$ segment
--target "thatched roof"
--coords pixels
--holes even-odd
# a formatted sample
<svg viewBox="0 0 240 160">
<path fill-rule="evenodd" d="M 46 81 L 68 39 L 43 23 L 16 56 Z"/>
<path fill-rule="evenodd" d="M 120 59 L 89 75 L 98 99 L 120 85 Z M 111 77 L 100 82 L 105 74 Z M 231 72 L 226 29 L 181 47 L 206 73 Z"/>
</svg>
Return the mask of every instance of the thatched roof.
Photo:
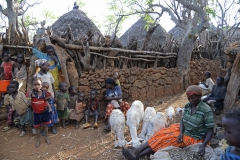
<svg viewBox="0 0 240 160">
<path fill-rule="evenodd" d="M 144 19 L 140 18 L 137 22 L 130 27 L 119 39 L 122 45 L 125 46 L 129 46 L 129 44 L 133 39 L 137 40 L 137 49 L 141 48 L 144 42 L 147 31 L 145 28 L 146 22 Z M 166 41 L 168 34 L 165 30 L 160 24 L 155 30 L 152 35 L 151 38 L 150 43 L 149 43 L 147 48 L 151 49 L 158 45 L 156 44 L 160 44 L 162 45 L 166 43 Z"/>
<path fill-rule="evenodd" d="M 81 37 L 86 37 L 88 31 L 91 30 L 94 35 L 92 39 L 93 42 L 97 42 L 99 35 L 102 37 L 103 37 L 102 33 L 100 31 L 94 23 L 89 19 L 85 13 L 80 10 L 76 8 L 69 12 L 61 16 L 52 26 L 53 34 L 59 36 L 63 35 L 66 29 L 68 24 L 71 26 L 72 31 L 74 39 L 74 40 L 78 40 L 80 36 Z"/>
<path fill-rule="evenodd" d="M 182 28 L 178 26 L 176 26 L 172 28 L 168 33 L 173 35 L 174 39 L 178 40 L 185 36 L 186 32 L 187 31 Z"/>
</svg>

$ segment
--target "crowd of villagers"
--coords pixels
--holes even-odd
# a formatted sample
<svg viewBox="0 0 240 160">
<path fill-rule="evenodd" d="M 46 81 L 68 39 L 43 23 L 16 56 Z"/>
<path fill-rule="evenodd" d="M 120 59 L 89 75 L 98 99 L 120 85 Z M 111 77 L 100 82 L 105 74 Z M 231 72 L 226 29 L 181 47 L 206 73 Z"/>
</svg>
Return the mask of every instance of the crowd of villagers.
<svg viewBox="0 0 240 160">
<path fill-rule="evenodd" d="M 79 123 L 82 119 L 86 120 L 82 127 L 85 129 L 92 126 L 89 122 L 90 117 L 94 117 L 94 128 L 98 128 L 98 122 L 100 110 L 99 100 L 97 94 L 97 90 L 93 89 L 90 92 L 88 97 L 74 86 L 69 86 L 64 82 L 59 82 L 59 72 L 61 68 L 59 61 L 52 46 L 47 46 L 44 53 L 32 47 L 32 53 L 38 58 L 35 63 L 37 69 L 32 79 L 32 89 L 26 92 L 26 85 L 28 66 L 23 53 L 18 53 L 16 61 L 12 61 L 8 50 L 4 50 L 2 54 L 2 60 L 0 78 L 11 81 L 7 88 L 7 93 L 3 93 L 4 100 L 2 105 L 6 107 L 8 115 L 7 122 L 7 126 L 2 129 L 6 131 L 15 126 L 19 126 L 23 129 L 19 136 L 24 136 L 26 133 L 26 124 L 31 125 L 33 134 L 37 134 L 36 148 L 40 146 L 40 134 L 45 136 L 45 143 L 50 144 L 48 133 L 49 127 L 53 135 L 57 133 L 56 124 L 60 123 L 64 129 L 71 120 L 76 121 L 76 128 L 79 128 Z M 197 143 L 201 143 L 198 150 L 199 155 L 204 155 L 206 145 L 208 145 L 213 135 L 214 119 L 213 113 L 219 114 L 223 108 L 223 103 L 227 88 L 223 85 L 224 77 L 217 77 L 216 84 L 212 81 L 210 72 L 204 73 L 205 81 L 200 83 L 199 86 L 194 85 L 187 87 L 186 94 L 189 102 L 184 106 L 184 110 L 181 122 L 162 129 L 156 132 L 148 141 L 137 148 L 131 149 L 124 147 L 122 149 L 122 153 L 126 158 L 131 160 L 138 159 L 146 155 L 152 154 L 163 148 L 170 146 L 185 147 Z M 225 138 L 229 146 L 221 157 L 221 160 L 233 160 L 240 159 L 240 108 L 238 107 L 225 114 L 220 125 L 225 129 Z M 123 101 L 121 87 L 118 77 L 118 73 L 114 72 L 111 78 L 105 79 L 105 84 L 106 90 L 104 99 L 107 103 L 105 117 L 107 124 L 103 129 L 107 131 L 111 130 L 108 120 L 113 109 L 120 109 L 125 115 L 130 106 L 127 102 Z"/>
</svg>

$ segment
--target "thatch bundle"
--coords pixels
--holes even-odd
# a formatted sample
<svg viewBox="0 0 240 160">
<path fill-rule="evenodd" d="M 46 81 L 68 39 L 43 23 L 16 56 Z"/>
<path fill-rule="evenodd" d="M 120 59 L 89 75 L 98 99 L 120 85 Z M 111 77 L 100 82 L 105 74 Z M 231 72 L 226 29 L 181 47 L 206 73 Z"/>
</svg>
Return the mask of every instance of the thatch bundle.
<svg viewBox="0 0 240 160">
<path fill-rule="evenodd" d="M 92 41 L 94 43 L 98 43 L 99 40 L 103 38 L 103 36 L 102 34 L 95 24 L 89 19 L 85 13 L 78 9 L 73 9 L 73 10 L 61 16 L 52 26 L 52 30 L 54 35 L 65 38 L 64 35 L 67 31 L 65 30 L 69 27 L 67 26 L 70 25 L 72 32 L 73 40 L 78 40 L 81 38 L 88 38 L 90 35 L 87 34 L 93 34 Z M 88 32 L 91 31 L 91 33 Z"/>
<path fill-rule="evenodd" d="M 120 38 L 120 42 L 121 42 L 123 46 L 128 46 L 129 49 L 141 49 L 146 38 L 147 31 L 145 28 L 145 27 L 147 23 L 144 19 L 140 18 L 137 22 L 130 27 Z M 165 30 L 160 24 L 154 31 L 146 48 L 146 50 L 153 50 L 157 51 L 158 49 L 156 48 L 162 48 L 158 46 L 162 46 L 166 43 L 168 34 Z M 150 29 L 155 26 L 150 25 Z M 133 47 L 135 44 L 135 48 Z M 134 48 L 131 48 L 132 47 Z"/>
</svg>

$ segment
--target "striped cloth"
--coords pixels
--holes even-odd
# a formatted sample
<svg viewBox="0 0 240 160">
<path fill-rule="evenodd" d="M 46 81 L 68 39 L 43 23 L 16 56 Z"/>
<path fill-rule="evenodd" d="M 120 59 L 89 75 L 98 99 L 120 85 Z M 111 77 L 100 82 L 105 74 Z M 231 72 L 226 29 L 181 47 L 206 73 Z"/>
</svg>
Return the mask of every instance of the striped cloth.
<svg viewBox="0 0 240 160">
<path fill-rule="evenodd" d="M 180 125 L 179 123 L 177 124 L 173 124 L 169 127 L 167 128 L 163 128 L 159 131 L 154 134 L 148 141 L 148 144 L 153 151 L 156 152 L 161 149 L 170 146 L 180 147 L 184 147 L 197 143 L 201 143 L 203 142 L 203 138 L 202 140 L 198 140 L 186 135 L 183 136 L 183 142 L 179 143 L 177 140 L 178 135 L 179 137 L 180 131 Z"/>
<path fill-rule="evenodd" d="M 190 103 L 186 104 L 184 108 L 184 112 L 183 117 L 182 117 L 185 129 L 184 131 L 184 135 L 187 135 L 196 139 L 203 139 L 205 136 L 207 132 L 208 128 L 213 128 L 214 126 L 214 118 L 213 113 L 210 107 L 205 103 L 201 101 L 197 107 L 195 112 L 193 113 L 191 113 L 191 107 Z"/>
</svg>

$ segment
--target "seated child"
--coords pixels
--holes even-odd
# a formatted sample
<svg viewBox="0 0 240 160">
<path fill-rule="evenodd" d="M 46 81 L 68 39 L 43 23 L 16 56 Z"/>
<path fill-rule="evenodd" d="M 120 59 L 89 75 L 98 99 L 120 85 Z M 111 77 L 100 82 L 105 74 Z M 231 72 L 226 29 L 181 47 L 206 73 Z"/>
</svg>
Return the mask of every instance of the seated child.
<svg viewBox="0 0 240 160">
<path fill-rule="evenodd" d="M 12 78 L 12 70 L 14 62 L 15 61 L 11 61 L 10 58 L 10 53 L 8 51 L 4 51 L 2 54 L 2 57 L 3 61 L 1 65 L 0 72 L 1 70 L 0 74 L 1 72 L 0 77 L 1 80 L 3 76 L 4 77 L 3 79 L 7 80 L 11 80 Z"/>
<path fill-rule="evenodd" d="M 113 72 L 113 76 L 112 74 L 114 81 L 115 79 L 116 84 L 120 86 L 120 82 L 118 78 L 119 76 L 118 72 Z"/>
<path fill-rule="evenodd" d="M 214 84 L 213 80 L 211 78 L 211 73 L 208 71 L 207 71 L 204 73 L 205 81 L 206 82 L 202 82 L 199 86 L 202 90 L 202 95 L 204 95 L 209 94 L 212 90 L 212 88 Z"/>
<path fill-rule="evenodd" d="M 49 109 L 49 111 L 51 122 L 52 123 L 48 124 L 48 127 L 51 127 L 52 133 L 55 134 L 57 133 L 56 128 L 55 129 L 57 122 L 58 124 L 59 118 L 58 120 L 58 115 L 56 109 L 54 105 L 54 99 L 50 92 L 48 92 L 49 88 L 49 83 L 47 82 L 42 82 L 42 90 L 49 94 L 49 96 L 47 97 L 45 97 L 45 99 Z M 44 130 L 41 134 L 44 136 L 45 135 Z"/>
<path fill-rule="evenodd" d="M 211 94 L 206 97 L 203 101 L 209 104 L 214 106 L 214 112 L 216 109 L 221 110 L 223 107 L 224 100 L 227 90 L 227 88 L 223 85 L 224 83 L 224 78 L 219 76 L 218 78 L 217 76 L 217 84 L 213 86 Z"/>
<path fill-rule="evenodd" d="M 22 93 L 26 93 L 26 89 L 27 85 L 26 87 L 27 77 L 27 65 L 25 61 L 24 54 L 22 53 L 18 53 L 17 56 L 17 62 L 14 63 L 13 68 L 13 73 L 12 78 L 17 81 L 19 82 L 19 91 L 24 92 Z"/>
<path fill-rule="evenodd" d="M 76 102 L 78 99 L 78 93 L 77 95 L 78 92 L 76 87 L 72 86 L 71 85 L 68 89 L 70 100 L 68 107 L 69 109 L 69 113 L 73 110 L 75 109 Z"/>
<path fill-rule="evenodd" d="M 42 82 L 40 78 L 38 77 L 33 77 L 32 81 L 33 89 L 32 93 L 31 94 L 31 103 L 33 111 L 34 121 L 34 128 L 38 129 L 37 130 L 37 141 L 35 147 L 39 147 L 40 145 L 40 126 L 43 125 L 45 132 L 45 142 L 50 145 L 50 141 L 48 139 L 48 126 L 46 125 L 50 124 L 50 118 L 49 109 L 47 104 L 47 100 L 45 98 L 50 96 L 49 93 L 42 90 Z"/>
<path fill-rule="evenodd" d="M 234 109 L 225 114 L 222 120 L 222 124 L 225 131 L 225 138 L 229 146 L 226 150 L 225 153 L 222 154 L 220 160 L 239 160 L 240 158 L 240 120 L 240 107 L 238 107 Z"/>
<path fill-rule="evenodd" d="M 74 120 L 78 121 L 77 122 L 76 125 L 76 128 L 79 128 L 79 122 L 81 121 L 84 116 L 84 112 L 86 105 L 85 101 L 84 100 L 84 94 L 83 92 L 79 92 L 78 94 L 78 98 L 75 102 L 75 109 L 70 112 L 69 119 Z"/>
<path fill-rule="evenodd" d="M 20 135 L 18 136 L 24 136 L 26 132 L 25 128 L 25 124 L 28 122 L 30 122 L 31 124 L 32 113 L 30 109 L 28 108 L 29 106 L 28 101 L 26 95 L 22 92 L 18 91 L 19 87 L 19 83 L 16 81 L 11 81 L 11 83 L 9 85 L 9 90 L 11 94 L 9 97 L 9 101 L 12 106 L 13 111 L 16 110 L 17 114 L 20 115 L 20 123 L 22 126 L 22 131 Z"/>
<path fill-rule="evenodd" d="M 56 100 L 55 100 L 57 104 L 57 110 L 59 119 L 62 120 L 62 127 L 65 128 L 66 123 L 66 119 L 68 119 L 68 106 L 70 99 L 68 94 L 67 91 L 68 90 L 67 85 L 65 82 L 61 82 L 60 84 L 59 82 L 59 86 L 60 92 L 59 90 L 56 94 Z"/>
<path fill-rule="evenodd" d="M 86 123 L 84 125 L 84 129 L 88 128 L 89 126 L 90 128 L 90 124 L 88 122 L 88 118 L 89 116 L 93 116 L 95 117 L 95 121 L 94 128 L 98 128 L 98 117 L 100 109 L 100 106 L 99 101 L 97 97 L 97 91 L 94 89 L 93 88 L 90 92 L 90 99 L 88 99 L 87 105 L 86 109 L 84 113 Z"/>
</svg>

